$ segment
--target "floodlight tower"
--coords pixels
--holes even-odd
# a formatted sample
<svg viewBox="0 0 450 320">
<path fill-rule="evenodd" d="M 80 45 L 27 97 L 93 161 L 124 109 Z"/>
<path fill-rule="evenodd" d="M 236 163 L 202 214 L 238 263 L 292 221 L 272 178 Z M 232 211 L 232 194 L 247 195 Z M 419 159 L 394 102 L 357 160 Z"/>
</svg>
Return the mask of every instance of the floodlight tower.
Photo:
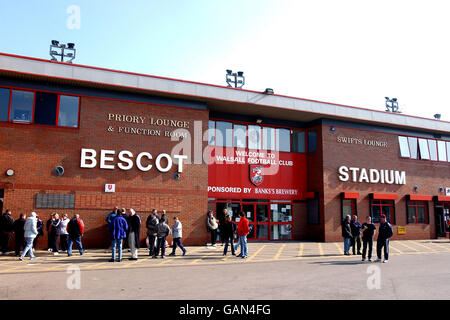
<svg viewBox="0 0 450 320">
<path fill-rule="evenodd" d="M 73 43 L 64 44 L 60 44 L 58 40 L 53 40 L 51 41 L 50 50 L 50 56 L 52 57 L 51 61 L 57 61 L 57 60 L 56 56 L 60 57 L 61 61 L 62 62 L 71 63 L 75 59 L 76 49 L 74 49 L 75 44 Z M 69 60 L 64 61 L 64 58 L 69 58 Z"/>
<path fill-rule="evenodd" d="M 238 71 L 237 73 L 233 73 L 232 70 L 227 69 L 226 72 L 227 72 L 226 77 L 226 81 L 229 87 L 232 87 L 232 84 L 234 84 L 234 87 L 237 88 L 241 88 L 244 86 L 245 82 L 245 78 L 242 71 Z"/>
</svg>

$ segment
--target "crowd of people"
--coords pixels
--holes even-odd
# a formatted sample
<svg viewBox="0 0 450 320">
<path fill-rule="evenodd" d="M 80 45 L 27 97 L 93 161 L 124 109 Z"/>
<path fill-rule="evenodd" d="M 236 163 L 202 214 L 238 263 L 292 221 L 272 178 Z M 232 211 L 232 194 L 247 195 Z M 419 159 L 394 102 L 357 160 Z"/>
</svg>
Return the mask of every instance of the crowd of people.
<svg viewBox="0 0 450 320">
<path fill-rule="evenodd" d="M 375 225 L 373 224 L 370 216 L 366 216 L 366 222 L 362 224 L 358 221 L 358 217 L 355 215 L 352 217 L 348 214 L 342 222 L 342 235 L 344 239 L 344 255 L 350 255 L 350 248 L 352 248 L 353 255 L 362 255 L 362 261 L 365 261 L 367 252 L 368 261 L 372 262 L 372 249 L 374 236 L 377 230 Z M 393 229 L 391 224 L 386 219 L 386 215 L 382 214 L 380 216 L 380 223 L 378 232 L 376 254 L 377 252 L 377 262 L 383 261 L 383 263 L 387 263 L 389 258 L 389 240 L 393 235 Z M 362 235 L 362 240 L 363 250 L 361 254 L 361 233 Z M 382 249 L 384 256 L 382 260 Z"/>
<path fill-rule="evenodd" d="M 31 212 L 28 217 L 24 214 L 20 214 L 19 218 L 15 221 L 10 210 L 6 210 L 4 214 L 0 216 L 0 250 L 3 255 L 7 254 L 11 239 L 14 233 L 15 254 L 22 261 L 27 254 L 31 260 L 37 259 L 34 254 L 38 238 L 44 235 L 44 224 L 36 212 Z M 130 260 L 137 260 L 140 243 L 141 218 L 133 208 L 127 209 L 116 207 L 107 215 L 106 219 L 111 243 L 111 257 L 110 262 L 121 262 L 123 258 L 123 250 L 128 247 L 131 254 Z M 184 257 L 187 252 L 182 243 L 182 224 L 178 216 L 173 216 L 173 223 L 170 228 L 166 211 L 162 210 L 159 214 L 155 208 L 147 218 L 145 226 L 147 230 L 146 242 L 149 254 L 153 259 L 166 257 L 166 250 L 168 246 L 167 237 L 172 234 L 172 251 L 168 256 L 175 256 L 178 247 Z M 82 239 L 85 229 L 83 221 L 77 213 L 70 220 L 67 214 L 52 213 L 46 223 L 48 252 L 56 256 L 63 252 L 72 257 L 72 248 L 75 243 L 81 256 L 85 251 L 82 244 Z M 208 211 L 206 225 L 208 230 L 211 234 L 211 246 L 216 247 L 218 235 L 224 244 L 224 255 L 226 255 L 230 245 L 232 254 L 234 256 L 238 246 L 242 249 L 237 257 L 248 258 L 247 241 L 247 236 L 249 232 L 249 223 L 242 211 L 239 215 L 239 222 L 232 221 L 232 217 L 225 210 L 217 221 L 212 211 Z"/>
</svg>

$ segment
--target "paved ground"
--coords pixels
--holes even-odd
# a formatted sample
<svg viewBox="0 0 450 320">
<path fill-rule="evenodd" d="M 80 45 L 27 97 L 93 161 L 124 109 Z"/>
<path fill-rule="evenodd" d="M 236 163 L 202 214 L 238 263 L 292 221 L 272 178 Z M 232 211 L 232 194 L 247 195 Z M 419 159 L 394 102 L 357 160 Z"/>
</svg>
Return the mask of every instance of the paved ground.
<svg viewBox="0 0 450 320">
<path fill-rule="evenodd" d="M 150 260 L 145 249 L 141 249 L 139 261 L 128 261 L 130 254 L 126 251 L 122 263 L 108 263 L 110 256 L 103 250 L 90 250 L 82 257 L 75 251 L 71 258 L 65 255 L 53 256 L 46 252 L 37 252 L 38 260 L 20 262 L 14 256 L 0 256 L 0 299 L 197 299 L 403 299 L 450 299 L 450 242 L 446 240 L 424 240 L 420 241 L 391 241 L 391 259 L 388 264 L 361 262 L 360 256 L 343 256 L 342 243 L 293 242 L 279 243 L 267 242 L 249 243 L 249 258 L 245 260 L 229 255 L 223 258 L 221 244 L 215 249 L 204 247 L 188 247 L 188 255 Z"/>
</svg>

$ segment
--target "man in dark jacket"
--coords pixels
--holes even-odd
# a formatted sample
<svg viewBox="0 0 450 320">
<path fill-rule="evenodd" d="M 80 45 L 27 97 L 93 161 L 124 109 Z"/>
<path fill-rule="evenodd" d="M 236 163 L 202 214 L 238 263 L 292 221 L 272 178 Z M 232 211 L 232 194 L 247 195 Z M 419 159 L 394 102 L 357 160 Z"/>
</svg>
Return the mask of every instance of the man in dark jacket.
<svg viewBox="0 0 450 320">
<path fill-rule="evenodd" d="M 227 218 L 224 222 L 222 226 L 223 238 L 225 245 L 223 253 L 224 256 L 226 256 L 228 247 L 229 242 L 231 246 L 231 254 L 235 256 L 234 243 L 233 245 L 234 235 L 235 233 L 237 228 L 235 223 L 231 220 L 231 216 L 227 214 Z"/>
<path fill-rule="evenodd" d="M 125 239 L 128 228 L 128 224 L 120 212 L 116 217 L 112 219 L 111 223 L 109 224 L 109 228 L 112 244 L 112 257 L 109 261 L 114 263 L 116 252 L 116 246 L 118 250 L 118 262 L 122 262 L 122 245 L 123 239 Z"/>
<path fill-rule="evenodd" d="M 13 230 L 15 234 L 15 254 L 16 256 L 20 256 L 21 248 L 25 248 L 24 229 L 26 215 L 21 213 L 19 219 L 15 220 L 13 224 Z"/>
<path fill-rule="evenodd" d="M 386 217 L 383 213 L 380 216 L 380 223 L 377 241 L 377 255 L 378 259 L 375 261 L 381 261 L 381 251 L 383 247 L 384 249 L 384 258 L 383 263 L 387 263 L 388 262 L 389 252 L 389 238 L 392 237 L 393 233 L 393 229 L 391 224 L 390 223 L 386 221 Z"/>
<path fill-rule="evenodd" d="M 156 259 L 159 254 L 160 248 L 161 250 L 161 258 L 164 259 L 165 257 L 165 248 L 166 238 L 171 232 L 171 230 L 169 226 L 168 226 L 163 218 L 162 217 L 157 226 L 157 246 L 153 255 L 154 256 L 152 257 Z"/>
<path fill-rule="evenodd" d="M 0 247 L 3 254 L 4 255 L 6 255 L 8 251 L 9 242 L 11 238 L 11 234 L 13 231 L 13 226 L 14 220 L 11 215 L 11 210 L 8 209 L 0 218 Z"/>
<path fill-rule="evenodd" d="M 342 235 L 344 239 L 344 254 L 346 255 L 350 255 L 349 251 L 350 249 L 351 244 L 351 240 L 353 237 L 351 230 L 351 226 L 350 221 L 351 220 L 350 215 L 347 215 L 343 221 L 342 224 Z"/>
<path fill-rule="evenodd" d="M 138 258 L 138 251 L 140 239 L 140 233 L 141 221 L 140 217 L 136 213 L 134 209 L 131 208 L 129 209 L 130 215 L 127 222 L 128 222 L 128 230 L 129 234 L 128 237 L 128 241 L 130 248 L 132 256 L 129 260 L 137 260 Z"/>
<path fill-rule="evenodd" d="M 159 222 L 159 220 L 156 215 L 156 209 L 153 209 L 151 214 L 148 217 L 146 221 L 147 234 L 148 238 L 149 246 L 149 256 L 153 256 L 155 250 L 157 235 L 157 226 Z"/>
<path fill-rule="evenodd" d="M 360 238 L 361 230 L 362 226 L 358 220 L 357 216 L 353 214 L 352 220 L 350 224 L 351 225 L 352 239 L 351 243 L 353 254 L 354 255 L 356 254 L 355 249 L 356 246 L 357 248 L 357 254 L 361 256 L 361 236 Z"/>
<path fill-rule="evenodd" d="M 81 241 L 81 238 L 84 232 L 84 224 L 82 220 L 80 219 L 78 214 L 75 214 L 74 216 L 69 222 L 67 226 L 68 236 L 68 251 L 67 249 L 68 256 L 72 256 L 72 246 L 74 241 L 76 243 L 79 250 L 81 256 L 84 252 Z"/>
</svg>

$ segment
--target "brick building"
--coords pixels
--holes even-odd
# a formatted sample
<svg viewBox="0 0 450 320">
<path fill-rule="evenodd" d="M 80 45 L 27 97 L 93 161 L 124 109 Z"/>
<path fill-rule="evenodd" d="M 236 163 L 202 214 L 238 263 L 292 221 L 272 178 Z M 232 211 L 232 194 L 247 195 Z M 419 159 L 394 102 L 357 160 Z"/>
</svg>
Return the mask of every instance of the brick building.
<svg viewBox="0 0 450 320">
<path fill-rule="evenodd" d="M 104 219 L 114 206 L 134 208 L 144 222 L 152 208 L 167 210 L 169 218 L 177 215 L 183 223 L 184 244 L 205 244 L 208 238 L 205 226 L 207 209 L 222 212 L 224 208 L 236 218 L 239 211 L 244 211 L 251 223 L 250 240 L 300 240 L 341 241 L 340 223 L 345 214 L 357 214 L 362 221 L 369 214 L 377 223 L 380 213 L 385 213 L 394 226 L 394 239 L 427 239 L 445 235 L 450 217 L 450 123 L 442 121 L 238 89 L 11 55 L 0 53 L 0 210 L 12 209 L 14 219 L 21 213 L 37 212 L 44 221 L 54 212 L 72 214 L 79 213 L 86 225 L 85 245 L 89 247 L 107 247 L 110 241 Z M 46 247 L 46 241 L 40 239 L 40 247 Z"/>
</svg>

